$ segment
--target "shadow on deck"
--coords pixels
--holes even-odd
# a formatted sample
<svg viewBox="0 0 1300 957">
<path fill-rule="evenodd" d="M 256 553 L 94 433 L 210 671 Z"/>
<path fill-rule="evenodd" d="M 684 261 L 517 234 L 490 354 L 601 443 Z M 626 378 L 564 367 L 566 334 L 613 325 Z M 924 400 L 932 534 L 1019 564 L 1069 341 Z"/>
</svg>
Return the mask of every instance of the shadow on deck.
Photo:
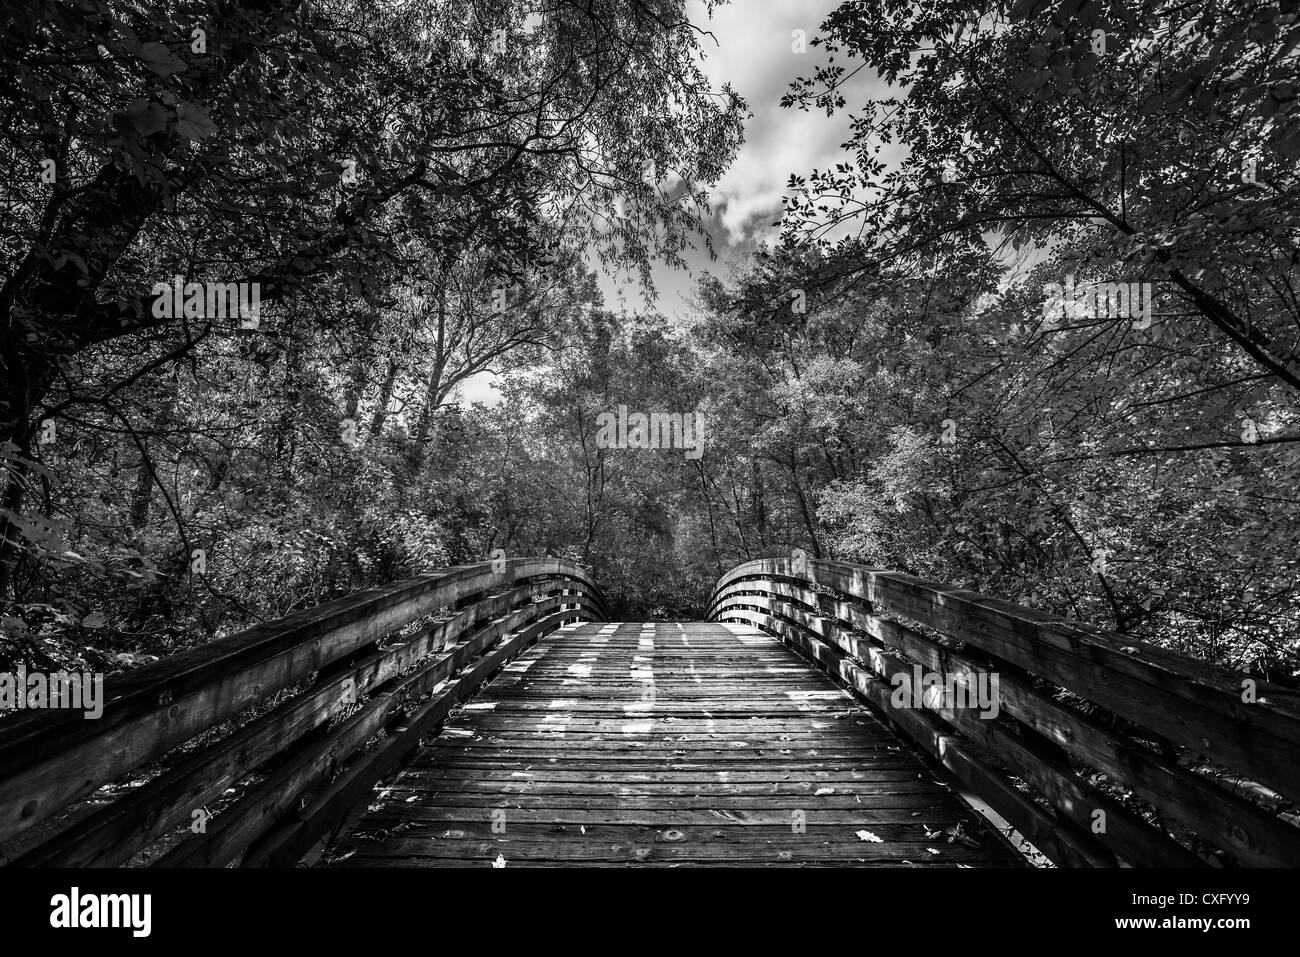
<svg viewBox="0 0 1300 957">
<path fill-rule="evenodd" d="M 780 642 L 749 626 L 709 623 L 622 623 L 569 625 L 542 640 L 493 679 L 395 778 L 377 790 L 370 809 L 330 851 L 331 862 L 344 866 L 415 866 L 611 864 L 692 865 L 1010 865 L 1024 859 L 953 791 L 944 774 L 928 767 L 868 710 Z"/>
</svg>

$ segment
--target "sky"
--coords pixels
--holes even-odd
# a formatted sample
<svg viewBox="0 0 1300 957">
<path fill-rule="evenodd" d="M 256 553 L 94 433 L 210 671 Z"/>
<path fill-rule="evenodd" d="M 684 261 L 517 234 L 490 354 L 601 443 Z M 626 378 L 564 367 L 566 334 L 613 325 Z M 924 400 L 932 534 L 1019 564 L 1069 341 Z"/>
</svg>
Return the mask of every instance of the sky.
<svg viewBox="0 0 1300 957">
<path fill-rule="evenodd" d="M 692 22 L 717 38 L 703 37 L 704 68 L 715 88 L 728 81 L 745 100 L 752 115 L 745 121 L 745 139 L 732 166 L 715 188 L 707 227 L 718 258 L 711 260 L 703 248 L 686 252 L 689 269 L 674 269 L 658 263 L 653 272 L 659 298 L 650 305 L 668 318 L 679 318 L 692 312 L 691 298 L 699 279 L 707 272 L 726 277 L 730 262 L 774 236 L 789 175 L 824 168 L 845 158 L 840 146 L 849 138 L 848 116 L 825 117 L 824 112 L 781 109 L 779 101 L 795 77 L 811 75 L 825 54 L 811 46 L 803 54 L 792 52 L 793 30 L 804 30 L 809 41 L 816 36 L 823 18 L 838 6 L 841 0 L 734 0 L 715 9 L 710 19 L 704 0 L 688 0 L 687 9 Z M 609 309 L 641 309 L 648 303 L 638 281 L 597 275 Z M 490 374 L 466 383 L 461 395 L 465 401 L 495 402 L 497 397 Z M 865 77 L 850 89 L 864 96 L 871 79 Z"/>
<path fill-rule="evenodd" d="M 846 115 L 828 119 L 823 112 L 782 109 L 778 102 L 796 76 L 810 76 L 825 54 L 811 46 L 803 54 L 792 52 L 793 30 L 804 30 L 808 41 L 815 37 L 823 18 L 837 7 L 841 0 L 736 0 L 715 9 L 711 19 L 702 0 L 688 0 L 687 11 L 695 25 L 714 34 L 701 40 L 705 55 L 704 68 L 716 90 L 728 81 L 745 100 L 752 115 L 745 121 L 745 139 L 732 166 L 715 188 L 708 227 L 718 259 L 711 261 L 703 248 L 688 253 L 689 270 L 679 270 L 660 265 L 653 273 L 660 298 L 652 305 L 668 317 L 689 311 L 692 292 L 704 272 L 726 275 L 729 262 L 775 234 L 782 207 L 781 200 L 789 175 L 823 168 L 843 159 L 841 146 L 850 134 Z M 601 275 L 601 287 L 611 308 L 619 307 L 620 286 L 612 277 Z M 636 282 L 622 286 L 629 308 L 639 308 L 645 301 Z"/>
</svg>

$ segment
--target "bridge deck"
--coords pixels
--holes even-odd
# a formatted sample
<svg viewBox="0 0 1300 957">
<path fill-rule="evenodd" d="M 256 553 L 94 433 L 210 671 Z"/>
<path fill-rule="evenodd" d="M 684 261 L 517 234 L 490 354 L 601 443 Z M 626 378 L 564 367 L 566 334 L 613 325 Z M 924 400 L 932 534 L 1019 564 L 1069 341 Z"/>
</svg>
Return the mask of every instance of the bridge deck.
<svg viewBox="0 0 1300 957">
<path fill-rule="evenodd" d="M 707 623 L 591 623 L 566 627 L 539 642 L 503 671 L 372 797 L 369 809 L 331 852 L 338 866 L 407 866 L 609 864 L 778 864 L 1007 865 L 1021 862 L 1004 840 L 874 716 L 782 643 L 749 627 Z"/>
</svg>

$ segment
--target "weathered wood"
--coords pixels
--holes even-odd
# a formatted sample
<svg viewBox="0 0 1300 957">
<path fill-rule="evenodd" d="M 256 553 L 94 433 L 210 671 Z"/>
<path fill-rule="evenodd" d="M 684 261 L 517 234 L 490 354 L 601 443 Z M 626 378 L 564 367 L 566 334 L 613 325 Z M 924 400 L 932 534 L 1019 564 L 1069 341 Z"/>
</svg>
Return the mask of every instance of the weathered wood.
<svg viewBox="0 0 1300 957">
<path fill-rule="evenodd" d="M 983 851 L 941 841 L 885 842 L 829 842 L 806 838 L 802 841 L 763 841 L 758 835 L 747 834 L 745 843 L 720 841 L 687 843 L 687 833 L 676 827 L 640 829 L 634 837 L 615 841 L 575 840 L 565 831 L 543 841 L 517 841 L 508 836 L 479 840 L 409 838 L 402 834 L 383 841 L 384 855 L 366 855 L 392 866 L 456 866 L 475 861 L 488 866 L 500 855 L 511 862 L 534 861 L 550 864 L 562 862 L 620 862 L 643 864 L 658 860 L 682 864 L 721 860 L 735 866 L 796 862 L 813 864 L 841 861 L 872 865 L 909 863 L 928 866 L 964 864 L 986 866 L 990 863 Z M 361 859 L 342 862 L 344 866 L 361 866 Z"/>
<path fill-rule="evenodd" d="M 940 698 L 925 705 L 976 747 L 985 764 L 1001 765 L 1036 788 L 1060 815 L 1089 831 L 1096 811 L 1105 812 L 1105 831 L 1093 834 L 1092 839 L 1122 859 L 1139 866 L 1189 867 L 1204 866 L 1204 862 L 1077 776 L 1050 753 L 1029 740 L 1011 735 L 996 722 L 981 719 L 972 709 L 952 707 Z M 771 612 L 848 652 L 892 686 L 894 675 L 909 675 L 912 664 L 881 647 L 843 636 L 841 628 L 830 618 L 817 618 L 783 601 L 770 600 Z M 971 664 L 961 667 L 936 644 L 936 658 L 922 662 L 938 673 L 963 675 L 973 688 L 982 669 Z M 1016 682 L 1012 676 L 1000 676 L 1000 687 L 1005 682 Z"/>
<path fill-rule="evenodd" d="M 798 578 L 867 600 L 876 611 L 903 616 L 936 628 L 1070 690 L 1173 741 L 1231 767 L 1294 798 L 1300 798 L 1300 708 L 1291 692 L 1264 682 L 1258 682 L 1256 703 L 1242 702 L 1242 676 L 1138 641 L 976 593 L 906 575 L 836 562 L 806 561 L 807 575 L 797 575 L 790 560 L 762 560 L 739 565 L 720 580 L 720 588 L 746 576 Z"/>
<path fill-rule="evenodd" d="M 508 803 L 509 820 L 523 826 L 535 825 L 579 827 L 662 827 L 665 822 L 665 806 L 643 807 L 633 801 L 571 799 L 566 807 L 558 797 L 544 801 L 524 798 Z M 874 800 L 857 801 L 850 795 L 838 807 L 824 801 L 806 812 L 808 828 L 824 826 L 833 827 L 882 827 L 878 834 L 885 839 L 915 837 L 918 820 L 931 827 L 954 825 L 969 818 L 970 812 L 957 805 L 927 810 L 922 820 L 911 803 L 898 807 L 885 806 Z M 407 804 L 398 811 L 380 810 L 367 815 L 365 828 L 352 832 L 358 836 L 404 828 L 407 833 L 419 828 L 458 823 L 476 825 L 489 820 L 494 807 L 505 806 L 499 801 L 493 805 L 461 803 L 458 797 L 455 802 Z M 752 806 L 744 809 L 729 803 L 725 813 L 711 807 L 686 807 L 680 799 L 671 805 L 672 820 L 678 827 L 740 828 L 777 827 L 790 833 L 791 808 L 748 798 Z M 523 800 L 533 800 L 533 806 L 521 806 Z M 713 798 L 693 798 L 706 804 Z"/>
<path fill-rule="evenodd" d="M 383 689 L 327 737 L 309 743 L 242 796 L 236 804 L 217 813 L 205 834 L 189 837 L 157 862 L 159 866 L 222 866 L 237 858 L 250 843 L 274 825 L 276 821 L 296 804 L 301 796 L 339 766 L 358 748 L 388 726 L 392 718 L 402 714 L 406 700 L 427 694 L 477 657 L 506 632 L 558 607 L 558 597 L 531 604 L 496 620 Z"/>
<path fill-rule="evenodd" d="M 1117 784 L 1130 788 L 1160 811 L 1186 823 L 1195 833 L 1232 854 L 1241 863 L 1256 866 L 1288 866 L 1300 860 L 1300 830 L 1204 777 L 1182 767 L 1108 729 L 1074 709 L 1062 705 L 1013 674 L 1001 674 L 1001 702 L 1008 713 L 1071 753 L 1078 760 L 1110 775 Z M 785 597 L 794 593 L 829 610 L 838 620 L 938 673 L 959 673 L 971 680 L 988 667 L 900 624 L 870 613 L 864 606 L 805 591 L 783 582 L 747 581 L 730 595 L 731 588 L 720 591 L 718 609 L 733 601 L 743 601 L 739 589 L 754 595 L 757 587 Z M 871 642 L 841 632 L 834 638 L 847 652 L 860 658 L 873 653 Z"/>
<path fill-rule="evenodd" d="M 914 821 L 926 821 L 945 812 L 942 807 L 951 800 L 954 811 L 970 824 L 974 811 L 957 801 L 950 789 L 934 786 L 876 793 L 874 788 L 816 796 L 815 802 L 807 796 L 785 795 L 732 795 L 719 788 L 697 795 L 559 795 L 509 795 L 465 794 L 431 795 L 410 804 L 410 808 L 455 806 L 460 814 L 487 816 L 492 808 L 530 808 L 536 810 L 555 809 L 599 811 L 606 822 L 622 820 L 625 813 L 658 812 L 660 823 L 670 827 L 679 812 L 708 811 L 720 824 L 782 809 L 788 827 L 794 810 L 842 813 L 847 812 L 864 813 L 880 810 L 904 812 Z M 721 753 L 710 760 L 725 766 L 727 757 Z M 863 755 L 855 760 L 870 760 Z"/>
<path fill-rule="evenodd" d="M 1165 759 L 1162 755 L 1102 726 L 1090 717 L 1057 702 L 1022 678 L 1004 672 L 1001 676 L 1001 703 L 1006 712 L 1067 751 L 1078 761 L 1108 774 L 1119 785 L 1129 788 L 1160 811 L 1182 821 L 1203 838 L 1231 853 L 1239 862 L 1253 866 L 1289 866 L 1300 860 L 1300 830 L 1204 777 Z M 868 615 L 856 626 L 937 672 L 963 674 L 970 678 L 988 667 L 893 622 Z"/>
<path fill-rule="evenodd" d="M 1085 832 L 1068 821 L 1051 815 L 1012 785 L 1007 779 L 973 751 L 971 746 L 934 715 L 923 710 L 894 708 L 891 701 L 892 689 L 863 666 L 795 626 L 760 611 L 730 609 L 728 614 L 777 633 L 856 690 L 863 698 L 884 712 L 918 744 L 965 784 L 1054 862 L 1072 866 L 1115 867 L 1114 857 Z"/>
<path fill-rule="evenodd" d="M 1002 632 L 989 626 L 988 613 L 977 620 L 984 640 L 953 624 L 973 598 L 935 585 L 945 609 L 942 616 L 915 602 L 907 606 L 891 591 L 897 578 L 906 579 L 915 594 L 919 580 L 836 563 L 810 562 L 803 570 L 784 560 L 748 563 L 723 576 L 710 604 L 710 616 L 746 620 L 747 610 L 774 615 L 886 675 L 917 661 L 931 671 L 964 677 L 968 682 L 995 667 L 999 672 L 1003 711 L 1086 766 L 1093 766 L 1247 865 L 1292 865 L 1300 859 L 1300 829 L 1077 711 L 1058 702 L 998 660 L 1008 661 L 1108 707 L 1116 700 L 1114 692 L 1098 694 L 1097 685 L 1131 679 L 1140 672 L 1149 681 L 1154 667 L 1178 674 L 1178 695 L 1188 695 L 1191 687 L 1211 689 L 1208 725 L 1234 720 L 1231 674 L 1148 646 L 1124 645 L 1118 661 L 1113 653 L 1119 637 L 1080 628 L 1023 608 L 1018 634 L 1003 641 Z M 1121 812 L 1045 749 L 980 723 L 959 722 L 958 730 L 1031 783 L 1061 811 L 1081 824 L 1080 807 L 1105 810 L 1110 829 L 1102 840 L 1128 861 L 1156 865 L 1186 864 L 1186 852 L 1173 842 L 1153 837 L 1157 830 Z M 1261 704 L 1240 706 L 1267 710 L 1252 712 L 1258 728 L 1283 729 L 1300 714 L 1285 693 L 1260 685 Z M 881 615 L 882 610 L 937 628 L 993 655 L 993 662 L 981 662 Z M 1142 700 L 1113 710 L 1157 736 L 1164 735 L 1159 720 L 1144 723 Z M 1186 713 L 1189 725 L 1202 723 L 1202 714 L 1169 693 L 1162 698 L 1167 716 L 1174 707 Z M 1016 607 L 974 595 L 1008 621 Z M 1085 689 L 1062 680 L 1079 669 L 1092 675 Z M 1270 771 L 1272 781 L 1294 774 L 1294 767 Z M 1066 650 L 1062 635 L 1087 637 Z M 1128 655 L 1137 650 L 1148 660 L 1134 666 Z M 1236 768 L 1222 748 L 1211 756 Z M 1044 632 L 1053 636 L 1041 649 L 1033 645 Z M 888 649 L 896 649 L 908 661 L 890 660 Z M 1293 762 L 1300 752 L 1294 739 L 1288 744 Z M 1058 671 L 1038 669 L 1043 661 L 1060 666 Z M 1256 761 L 1248 772 L 1264 778 Z M 1192 750 L 1206 752 L 1204 738 Z"/>
<path fill-rule="evenodd" d="M 370 655 L 214 743 L 183 758 L 159 776 L 71 826 L 15 861 L 15 866 L 116 866 L 181 823 L 189 824 L 193 813 L 221 796 L 226 788 L 321 724 L 389 678 L 445 646 L 480 621 L 493 617 L 554 588 L 549 583 L 532 583 L 471 605 L 452 617 L 424 625 L 408 641 Z"/>
<path fill-rule="evenodd" d="M 1015 864 L 1020 858 L 953 790 L 855 701 L 769 636 L 733 626 L 623 623 L 580 627 L 550 634 L 495 678 L 394 778 L 384 782 L 370 810 L 340 842 L 356 852 L 340 862 L 349 867 L 377 861 L 399 866 L 484 864 L 517 852 L 521 861 L 627 863 L 730 861 L 739 865 L 806 862 Z M 979 846 L 953 843 L 930 827 L 952 829 L 959 821 Z M 505 834 L 492 831 L 493 815 L 504 812 Z M 599 704 L 587 718 L 576 703 Z M 755 689 L 770 684 L 770 698 Z"/>
<path fill-rule="evenodd" d="M 317 683 L 203 748 L 181 755 L 148 782 L 47 838 L 18 864 L 80 866 L 118 864 L 187 823 L 193 810 L 222 802 L 232 784 L 254 779 L 209 822 L 207 834 L 184 836 L 159 865 L 290 865 L 413 754 L 390 788 L 402 793 L 361 820 L 390 837 L 356 849 L 348 864 L 460 865 L 514 855 L 523 864 L 1016 863 L 1015 852 L 952 793 L 948 780 L 962 782 L 1053 860 L 1069 865 L 1195 864 L 1191 853 L 1080 776 L 1065 759 L 1099 770 L 1247 865 L 1300 861 L 1300 829 L 1056 698 L 1035 677 L 1075 693 L 1137 726 L 1293 796 L 1300 777 L 1300 709 L 1288 694 L 1261 682 L 1256 705 L 1241 703 L 1236 675 L 1115 635 L 918 578 L 833 562 L 752 561 L 722 576 L 709 615 L 732 622 L 584 625 L 552 632 L 567 623 L 604 616 L 604 602 L 584 569 L 553 559 L 512 559 L 502 566 L 467 566 L 351 596 L 248 631 L 109 682 L 104 720 L 89 723 L 67 712 L 28 713 L 0 727 L 0 761 L 15 769 L 0 782 L 0 841 L 13 836 L 77 798 L 315 673 Z M 943 699 L 896 708 L 890 679 L 915 664 L 968 682 L 997 671 L 1003 719 L 986 720 Z M 781 641 L 843 683 L 938 762 L 927 767 Z M 957 821 L 982 837 L 978 847 L 948 843 L 918 863 L 916 850 Z M 454 611 L 388 648 L 380 640 L 423 615 Z M 519 828 L 504 836 L 484 821 L 501 808 L 518 815 Z M 918 622 L 966 644 L 953 648 L 905 622 Z M 1096 810 L 1107 813 L 1104 835 L 1087 831 Z M 880 830 L 865 840 L 852 825 L 875 822 Z M 365 701 L 345 715 L 343 689 Z M 796 813 L 810 825 L 803 831 L 784 828 Z"/>
<path fill-rule="evenodd" d="M 6 771 L 0 783 L 0 841 L 10 838 L 102 784 L 114 780 L 207 729 L 242 712 L 272 692 L 297 683 L 310 674 L 418 618 L 466 598 L 544 576 L 563 580 L 582 591 L 593 607 L 604 607 L 591 579 L 581 567 L 554 559 L 511 559 L 495 570 L 491 564 L 461 567 L 352 595 L 249 630 L 105 682 L 104 717 L 92 722 L 66 711 L 29 712 L 0 726 L 0 764 Z"/>
<path fill-rule="evenodd" d="M 286 821 L 248 849 L 241 862 L 243 866 L 292 866 L 328 830 L 341 820 L 358 801 L 364 798 L 379 780 L 419 746 L 420 740 L 445 720 L 451 708 L 471 695 L 493 672 L 512 659 L 540 636 L 560 626 L 573 612 L 566 609 L 534 623 L 515 634 L 509 635 L 409 717 L 405 726 L 355 762 L 293 819 Z"/>
</svg>

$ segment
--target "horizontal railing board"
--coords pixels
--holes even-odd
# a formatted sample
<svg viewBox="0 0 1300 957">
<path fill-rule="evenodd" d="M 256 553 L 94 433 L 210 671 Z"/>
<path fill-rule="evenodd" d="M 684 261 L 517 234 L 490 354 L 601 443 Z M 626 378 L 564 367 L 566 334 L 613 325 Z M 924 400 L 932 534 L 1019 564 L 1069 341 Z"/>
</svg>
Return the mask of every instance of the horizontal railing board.
<svg viewBox="0 0 1300 957">
<path fill-rule="evenodd" d="M 1072 691 L 1175 742 L 1214 759 L 1294 797 L 1300 793 L 1300 712 L 1286 691 L 1258 681 L 1258 702 L 1249 705 L 1241 701 L 1241 675 L 1182 657 L 1129 638 L 1083 627 L 1052 616 L 974 593 L 901 574 L 862 568 L 844 563 L 807 560 L 808 580 L 863 599 L 877 609 L 927 624 Z M 744 576 L 794 577 L 791 560 L 760 560 L 739 565 L 720 580 L 720 588 Z"/>
<path fill-rule="evenodd" d="M 1300 860 L 1300 829 L 1207 778 L 1181 766 L 1107 728 L 1083 714 L 1061 704 L 1015 675 L 1001 674 L 1002 704 L 1019 720 L 1072 753 L 1080 761 L 1108 774 L 1117 784 L 1130 789 L 1161 812 L 1179 820 L 1204 839 L 1233 855 L 1240 863 L 1253 866 L 1289 866 Z M 824 594 L 803 592 L 790 583 L 748 580 L 719 590 L 717 607 L 745 591 L 776 589 L 783 596 L 797 593 L 830 609 L 844 622 L 938 672 L 959 670 L 973 674 L 988 667 L 900 624 L 870 613 L 865 607 Z"/>
<path fill-rule="evenodd" d="M 212 745 L 193 752 L 155 778 L 47 840 L 15 861 L 14 866 L 116 866 L 179 824 L 189 822 L 193 812 L 220 796 L 228 786 L 344 708 L 343 691 L 347 680 L 358 698 L 484 619 L 556 586 L 540 581 L 485 599 L 448 618 L 424 626 L 406 642 L 374 653 L 252 721 Z"/>
<path fill-rule="evenodd" d="M 1300 829 L 1209 780 L 1062 704 L 1021 676 L 1017 667 L 977 661 L 904 625 L 872 613 L 873 607 L 933 626 L 936 620 L 883 607 L 870 599 L 868 588 L 857 594 L 841 590 L 844 582 L 815 574 L 818 565 L 839 564 L 810 562 L 808 581 L 800 581 L 791 562 L 747 563 L 722 577 L 709 604 L 709 614 L 715 618 L 728 603 L 750 603 L 804 622 L 824 618 L 837 626 L 838 647 L 855 656 L 871 655 L 870 643 L 843 630 L 852 628 L 936 671 L 966 671 L 970 676 L 997 666 L 1001 674 L 1002 701 L 1006 712 L 1071 754 L 1075 760 L 1107 773 L 1114 782 L 1129 789 L 1160 811 L 1183 822 L 1199 836 L 1229 853 L 1240 863 L 1258 866 L 1293 865 L 1300 857 Z M 1260 686 L 1265 706 L 1286 712 L 1293 701 L 1269 686 Z M 1220 689 L 1235 676 L 1200 662 L 1189 662 L 1186 672 L 1199 677 L 1217 672 Z M 1181 656 L 1154 648 L 1152 656 L 1167 664 L 1183 664 Z"/>
<path fill-rule="evenodd" d="M 495 671 L 511 661 L 533 641 L 575 617 L 572 609 L 554 613 L 505 638 L 452 680 L 450 684 L 408 718 L 406 726 L 386 738 L 372 751 L 362 756 L 331 782 L 299 814 L 289 816 L 250 847 L 241 862 L 241 866 L 291 866 L 323 835 L 332 827 L 387 774 L 420 745 L 420 741 L 444 720 L 453 706 L 465 700 Z"/>
<path fill-rule="evenodd" d="M 865 668 L 813 636 L 784 621 L 760 611 L 732 607 L 719 620 L 740 620 L 780 635 L 851 687 L 864 699 L 882 711 L 914 741 L 967 786 L 1053 861 L 1074 866 L 1115 866 L 1111 854 L 1068 821 L 1059 820 L 1040 807 L 972 752 L 969 745 L 937 716 L 922 710 L 893 708 L 891 701 L 893 689 Z"/>
<path fill-rule="evenodd" d="M 1205 866 L 1199 858 L 1075 775 L 1073 771 L 1030 741 L 1009 735 L 996 721 L 982 719 L 972 711 L 936 702 L 926 706 L 981 749 L 979 755 L 987 763 L 999 763 L 1036 788 L 1060 814 L 1086 830 L 1093 824 L 1093 812 L 1100 810 L 1106 814 L 1106 832 L 1092 835 L 1095 841 L 1129 863 L 1173 867 Z M 817 617 L 780 600 L 768 600 L 772 613 L 798 627 L 812 630 L 819 638 L 832 643 L 855 658 L 892 687 L 891 676 L 901 673 L 910 676 L 913 661 L 893 654 L 880 646 L 863 647 L 864 642 L 844 635 L 843 630 L 833 619 Z M 920 664 L 932 664 L 939 673 L 957 673 L 944 659 Z M 966 678 L 973 681 L 978 669 L 963 669 Z M 751 596 L 737 596 L 734 602 L 761 600 Z M 725 613 L 731 602 L 723 601 L 718 612 Z"/>
<path fill-rule="evenodd" d="M 540 602 L 528 603 L 492 622 L 410 674 L 403 675 L 392 687 L 380 691 L 357 713 L 323 739 L 311 743 L 239 798 L 237 803 L 211 818 L 207 833 L 187 838 L 156 862 L 157 867 L 220 867 L 238 858 L 249 843 L 267 831 L 310 788 L 402 712 L 409 696 L 424 694 L 452 676 L 510 628 L 526 624 L 559 604 L 559 597 Z"/>
<path fill-rule="evenodd" d="M 348 596 L 242 632 L 105 682 L 106 702 L 103 717 L 93 722 L 63 710 L 27 713 L 0 726 L 0 765 L 7 769 L 0 786 L 0 841 L 6 840 L 102 784 L 112 781 L 221 721 L 237 715 L 269 693 L 291 685 L 312 672 L 422 616 L 472 594 L 534 576 L 567 575 L 596 591 L 584 569 L 556 559 L 511 559 L 502 572 L 493 572 L 491 564 L 465 566 Z"/>
<path fill-rule="evenodd" d="M 1020 721 L 1067 750 L 1079 761 L 1108 774 L 1114 782 L 1131 790 L 1161 812 L 1182 821 L 1202 838 L 1232 854 L 1241 863 L 1256 866 L 1287 866 L 1300 860 L 1300 830 L 1202 775 L 1181 766 L 1111 730 L 1078 711 L 1060 703 L 1021 678 L 1004 672 L 1001 676 L 1002 706 Z M 853 626 L 938 672 L 960 671 L 972 676 L 987 666 L 896 623 L 854 608 L 850 613 Z"/>
</svg>

